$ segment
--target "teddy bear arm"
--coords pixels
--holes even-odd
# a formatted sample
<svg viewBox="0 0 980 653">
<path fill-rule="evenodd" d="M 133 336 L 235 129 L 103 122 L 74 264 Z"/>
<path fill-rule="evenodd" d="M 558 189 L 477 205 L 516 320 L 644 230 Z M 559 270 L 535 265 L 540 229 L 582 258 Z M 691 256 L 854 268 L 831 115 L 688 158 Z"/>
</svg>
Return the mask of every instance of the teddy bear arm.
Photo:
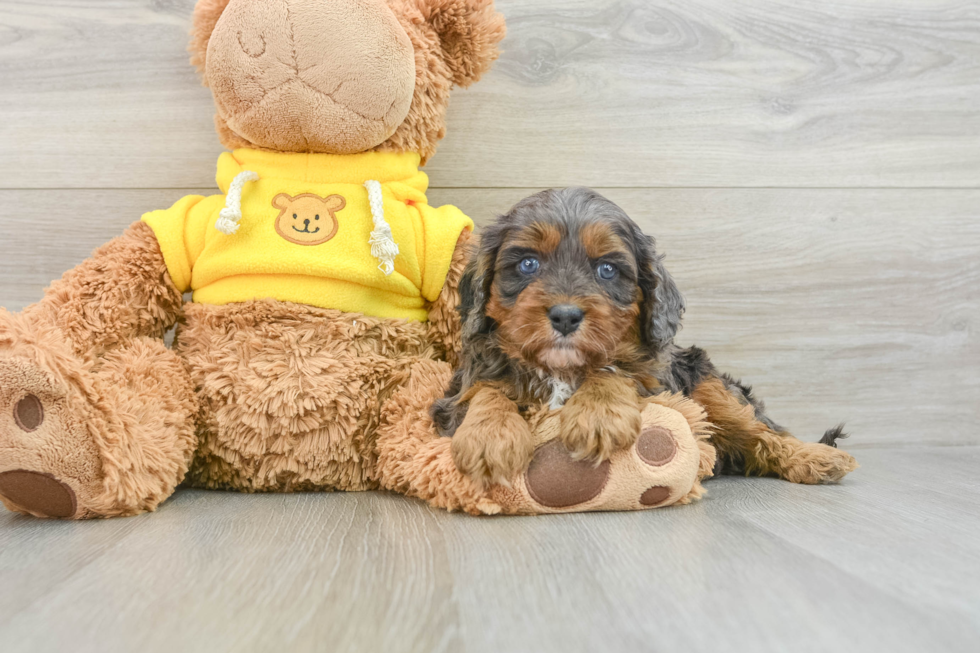
<svg viewBox="0 0 980 653">
<path fill-rule="evenodd" d="M 461 347 L 461 320 L 457 308 L 460 301 L 459 287 L 461 277 L 470 258 L 476 240 L 471 230 L 464 230 L 458 239 L 444 286 L 437 300 L 431 303 L 428 309 L 428 328 L 431 339 L 442 351 L 446 360 L 455 367 L 458 363 L 458 357 Z"/>
<path fill-rule="evenodd" d="M 95 251 L 91 257 L 67 272 L 47 289 L 41 301 L 24 310 L 25 319 L 59 328 L 72 344 L 77 354 L 89 351 L 105 351 L 139 337 L 161 338 L 166 331 L 176 323 L 182 307 L 182 295 L 169 276 L 162 252 L 153 231 L 146 223 L 136 222 L 121 235 Z"/>
</svg>

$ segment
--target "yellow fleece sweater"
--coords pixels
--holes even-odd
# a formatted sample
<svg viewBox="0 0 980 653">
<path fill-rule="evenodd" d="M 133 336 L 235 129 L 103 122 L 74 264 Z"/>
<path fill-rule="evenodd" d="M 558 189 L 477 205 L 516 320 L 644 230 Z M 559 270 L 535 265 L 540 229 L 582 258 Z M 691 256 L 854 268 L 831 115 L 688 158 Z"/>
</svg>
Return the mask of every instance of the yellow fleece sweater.
<svg viewBox="0 0 980 653">
<path fill-rule="evenodd" d="M 420 155 L 409 153 L 366 153 L 354 155 L 288 154 L 242 149 L 219 156 L 216 182 L 224 195 L 184 197 L 169 209 L 145 214 L 141 219 L 152 228 L 158 240 L 172 280 L 182 293 L 192 289 L 194 302 L 224 304 L 270 298 L 386 318 L 427 320 L 426 302 L 437 299 L 444 284 L 458 238 L 464 230 L 473 229 L 473 222 L 454 206 L 430 207 L 426 199 L 428 176 L 419 170 Z M 397 246 L 397 254 L 387 267 L 383 250 L 394 256 L 391 241 Z M 383 246 L 372 254 L 372 241 L 389 243 L 386 251 Z M 374 188 L 375 204 L 372 209 L 369 187 Z"/>
</svg>

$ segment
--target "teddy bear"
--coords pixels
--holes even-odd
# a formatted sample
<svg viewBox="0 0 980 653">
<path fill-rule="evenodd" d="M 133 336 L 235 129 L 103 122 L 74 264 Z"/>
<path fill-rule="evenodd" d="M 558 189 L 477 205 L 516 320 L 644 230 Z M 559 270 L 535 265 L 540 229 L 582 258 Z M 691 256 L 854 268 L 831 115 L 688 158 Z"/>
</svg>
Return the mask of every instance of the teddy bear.
<svg viewBox="0 0 980 653">
<path fill-rule="evenodd" d="M 428 409 L 447 387 L 459 346 L 458 284 L 473 242 L 473 222 L 454 206 L 430 207 L 425 196 L 429 180 L 421 169 L 443 136 L 450 89 L 476 82 L 496 58 L 506 25 L 490 0 L 199 0 L 194 11 L 190 53 L 216 103 L 215 126 L 226 151 L 217 162 L 218 195 L 184 197 L 167 209 L 149 212 L 46 290 L 42 300 L 17 314 L 0 309 L 0 499 L 8 509 L 39 517 L 73 519 L 134 515 L 153 510 L 180 485 L 250 492 L 390 490 L 423 499 L 434 506 L 480 514 L 643 508 L 694 500 L 714 461 L 703 411 L 684 397 L 665 395 L 648 399 L 638 444 L 599 465 L 575 462 L 555 444 L 557 420 L 554 410 L 528 415 L 541 444 L 532 464 L 508 486 L 481 487 L 455 469 L 447 439 L 435 431 Z M 172 349 L 163 335 L 177 325 Z"/>
</svg>

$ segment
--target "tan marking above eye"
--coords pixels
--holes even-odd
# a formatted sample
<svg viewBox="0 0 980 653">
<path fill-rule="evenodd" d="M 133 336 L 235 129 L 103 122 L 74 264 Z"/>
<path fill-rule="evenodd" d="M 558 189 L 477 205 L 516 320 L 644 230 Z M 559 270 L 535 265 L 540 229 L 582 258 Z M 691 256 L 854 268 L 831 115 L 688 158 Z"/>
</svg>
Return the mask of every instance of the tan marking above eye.
<svg viewBox="0 0 980 653">
<path fill-rule="evenodd" d="M 592 259 L 598 259 L 613 253 L 622 253 L 629 256 L 628 249 L 619 237 L 605 224 L 596 222 L 586 225 L 579 231 L 579 238 L 586 251 L 587 255 Z"/>
<path fill-rule="evenodd" d="M 557 226 L 548 223 L 534 222 L 516 232 L 507 242 L 507 246 L 528 248 L 542 254 L 548 254 L 556 250 L 561 242 L 562 235 Z"/>
</svg>

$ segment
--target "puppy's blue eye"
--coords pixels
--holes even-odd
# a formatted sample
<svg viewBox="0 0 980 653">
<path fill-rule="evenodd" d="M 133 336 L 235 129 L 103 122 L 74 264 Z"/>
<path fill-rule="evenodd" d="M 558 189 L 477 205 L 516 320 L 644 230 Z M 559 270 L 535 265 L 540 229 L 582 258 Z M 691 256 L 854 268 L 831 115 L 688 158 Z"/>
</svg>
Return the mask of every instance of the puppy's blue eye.
<svg viewBox="0 0 980 653">
<path fill-rule="evenodd" d="M 600 263 L 597 268 L 597 273 L 600 278 L 604 280 L 610 280 L 616 277 L 619 271 L 615 265 L 608 263 Z"/>
<path fill-rule="evenodd" d="M 527 275 L 534 274 L 539 268 L 539 263 L 538 259 L 531 257 L 523 259 L 518 266 L 521 273 Z"/>
</svg>

